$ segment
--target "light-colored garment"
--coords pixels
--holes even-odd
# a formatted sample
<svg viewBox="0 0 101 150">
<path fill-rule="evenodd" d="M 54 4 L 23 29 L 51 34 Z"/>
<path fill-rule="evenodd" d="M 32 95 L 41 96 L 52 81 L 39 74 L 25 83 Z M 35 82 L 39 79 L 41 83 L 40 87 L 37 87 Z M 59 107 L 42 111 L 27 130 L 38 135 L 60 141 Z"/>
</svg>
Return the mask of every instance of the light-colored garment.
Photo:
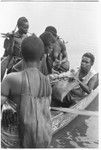
<svg viewBox="0 0 101 150">
<path fill-rule="evenodd" d="M 82 82 L 85 84 L 87 84 L 89 81 L 96 73 L 93 69 L 91 69 L 86 76 L 82 78 L 84 80 Z M 69 99 L 76 101 L 77 101 L 83 98 L 84 97 L 86 96 L 84 95 L 88 94 L 84 92 L 83 96 L 80 96 L 76 95 L 71 91 L 68 96 L 68 100 Z M 79 86 L 81 85 L 78 85 L 74 87 L 74 90 L 78 90 L 77 89 L 82 91 L 81 87 Z M 78 78 L 79 75 L 79 68 L 78 68 L 75 74 Z"/>
<path fill-rule="evenodd" d="M 90 79 L 96 74 L 95 70 L 91 69 L 90 70 L 86 76 L 82 78 L 84 80 L 82 82 L 85 84 L 87 84 Z M 77 72 L 77 78 L 79 74 L 79 69 Z"/>
<path fill-rule="evenodd" d="M 24 148 L 44 148 L 48 147 L 51 141 L 52 135 L 51 116 L 50 109 L 49 111 L 50 102 L 51 88 L 47 78 L 40 72 L 39 73 L 38 69 L 33 69 L 33 68 L 25 72 L 25 81 L 28 82 L 28 86 L 26 88 L 26 84 L 23 85 L 24 89 L 21 90 L 23 90 L 20 107 L 21 117 L 21 121 L 22 129 L 21 127 L 22 135 L 22 144 Z M 24 76 L 23 74 L 23 78 L 24 80 Z M 26 96 L 26 92 L 28 93 Z M 34 73 L 34 77 L 33 75 Z M 26 90 L 27 88 L 27 92 Z"/>
</svg>

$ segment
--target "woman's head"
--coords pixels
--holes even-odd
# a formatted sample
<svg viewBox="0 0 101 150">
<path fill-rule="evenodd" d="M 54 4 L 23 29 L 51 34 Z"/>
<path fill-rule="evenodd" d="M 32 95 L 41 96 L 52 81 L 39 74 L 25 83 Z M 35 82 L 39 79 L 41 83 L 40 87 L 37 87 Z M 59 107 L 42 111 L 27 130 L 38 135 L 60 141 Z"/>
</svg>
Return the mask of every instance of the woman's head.
<svg viewBox="0 0 101 150">
<path fill-rule="evenodd" d="M 49 32 L 53 34 L 53 36 L 57 37 L 57 29 L 55 27 L 51 26 L 47 26 L 45 30 L 45 32 Z"/>
<path fill-rule="evenodd" d="M 56 41 L 56 40 L 52 34 L 53 33 L 47 32 L 45 32 L 41 34 L 40 37 L 44 44 L 45 49 L 45 53 L 49 53 L 48 52 L 47 50 L 52 48 L 52 43 L 53 45 Z"/>
<path fill-rule="evenodd" d="M 22 56 L 26 62 L 28 62 L 39 61 L 42 57 L 44 53 L 44 45 L 41 39 L 36 36 L 30 36 L 26 38 L 22 41 L 21 48 L 21 50 Z"/>
</svg>

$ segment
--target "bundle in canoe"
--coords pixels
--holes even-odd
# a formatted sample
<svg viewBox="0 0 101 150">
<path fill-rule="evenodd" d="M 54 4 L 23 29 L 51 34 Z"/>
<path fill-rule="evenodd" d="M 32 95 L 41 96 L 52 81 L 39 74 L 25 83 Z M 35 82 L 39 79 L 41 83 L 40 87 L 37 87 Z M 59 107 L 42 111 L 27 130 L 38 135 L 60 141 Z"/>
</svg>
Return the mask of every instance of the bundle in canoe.
<svg viewBox="0 0 101 150">
<path fill-rule="evenodd" d="M 65 73 L 61 73 L 60 75 L 50 75 L 50 81 L 52 85 L 52 98 L 55 99 L 59 99 L 57 100 L 63 102 L 64 97 L 76 86 L 79 85 L 79 82 L 75 80 L 74 81 L 70 81 L 70 77 L 72 76 L 72 73 L 69 71 Z"/>
<path fill-rule="evenodd" d="M 95 89 L 95 90 L 91 92 L 91 93 L 81 100 L 76 104 L 75 105 L 70 107 L 70 109 L 75 110 L 75 113 L 72 112 L 74 111 L 70 112 L 62 111 L 62 109 L 58 108 L 57 107 L 57 111 L 55 111 L 51 110 L 52 118 L 52 133 L 54 134 L 60 130 L 62 128 L 66 126 L 80 114 L 80 111 L 82 112 L 82 110 L 85 110 L 92 102 L 98 95 L 98 88 Z M 90 115 L 93 114 L 94 116 L 94 113 L 97 117 L 98 114 L 95 112 L 96 113 L 91 112 L 93 113 L 90 112 L 92 114 L 87 114 Z M 77 113 L 77 109 L 78 111 L 79 113 Z M 87 112 L 86 110 L 86 115 L 87 113 Z M 54 107 L 53 108 L 54 110 Z M 89 110 L 88 112 L 89 113 Z"/>
</svg>

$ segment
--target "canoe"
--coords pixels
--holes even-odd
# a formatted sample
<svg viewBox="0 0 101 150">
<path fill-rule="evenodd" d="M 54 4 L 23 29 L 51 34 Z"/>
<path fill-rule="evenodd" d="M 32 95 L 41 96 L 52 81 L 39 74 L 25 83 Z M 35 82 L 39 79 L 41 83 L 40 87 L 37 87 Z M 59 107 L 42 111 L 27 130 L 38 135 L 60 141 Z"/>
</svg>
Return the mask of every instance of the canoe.
<svg viewBox="0 0 101 150">
<path fill-rule="evenodd" d="M 54 134 L 64 127 L 66 126 L 78 116 L 78 114 L 70 113 L 66 113 L 58 111 L 51 111 L 52 117 L 52 133 Z M 90 102 L 91 104 L 96 97 L 97 97 L 98 93 L 98 88 L 97 88 L 88 95 L 73 106 L 69 107 L 76 110 L 83 110 L 87 108 L 90 104 Z M 56 113 L 55 114 L 55 115 L 52 114 Z"/>
</svg>

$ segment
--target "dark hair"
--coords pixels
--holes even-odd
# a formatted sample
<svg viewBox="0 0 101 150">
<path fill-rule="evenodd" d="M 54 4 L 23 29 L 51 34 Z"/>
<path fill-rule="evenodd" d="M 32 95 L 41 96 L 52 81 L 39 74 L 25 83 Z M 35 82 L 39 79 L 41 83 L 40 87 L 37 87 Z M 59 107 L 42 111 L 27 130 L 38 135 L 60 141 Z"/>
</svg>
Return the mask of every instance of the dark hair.
<svg viewBox="0 0 101 150">
<path fill-rule="evenodd" d="M 18 28 L 24 24 L 22 23 L 28 22 L 27 18 L 25 17 L 20 17 L 17 22 L 17 24 Z"/>
<path fill-rule="evenodd" d="M 52 26 L 47 26 L 49 27 L 46 27 L 45 31 L 50 32 L 56 37 L 57 36 L 57 32 L 56 28 Z"/>
<path fill-rule="evenodd" d="M 93 54 L 89 53 L 85 53 L 82 57 L 87 57 L 91 59 L 92 66 L 94 64 L 95 58 Z"/>
<path fill-rule="evenodd" d="M 53 34 L 49 32 L 45 32 L 41 34 L 40 37 L 43 42 L 45 47 L 49 46 L 51 42 L 52 43 L 55 43 L 56 40 L 55 39 L 53 35 L 51 35 Z"/>
<path fill-rule="evenodd" d="M 41 59 L 44 53 L 44 45 L 41 39 L 36 36 L 30 36 L 26 38 L 22 41 L 21 48 L 21 52 L 23 57 L 26 62 L 29 61 L 36 61 Z"/>
</svg>

